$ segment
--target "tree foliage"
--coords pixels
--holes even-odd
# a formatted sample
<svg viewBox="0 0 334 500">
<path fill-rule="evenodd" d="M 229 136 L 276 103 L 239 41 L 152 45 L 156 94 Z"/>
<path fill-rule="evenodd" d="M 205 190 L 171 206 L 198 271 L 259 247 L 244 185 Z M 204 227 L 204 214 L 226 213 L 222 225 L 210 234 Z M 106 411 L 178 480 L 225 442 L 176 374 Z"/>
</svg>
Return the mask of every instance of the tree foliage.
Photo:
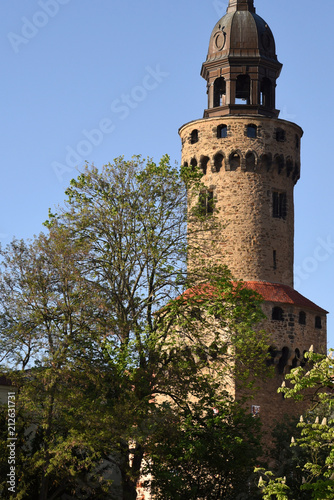
<svg viewBox="0 0 334 500">
<path fill-rule="evenodd" d="M 286 397 L 291 397 L 300 400 L 306 397 L 310 402 L 310 409 L 306 415 L 300 417 L 300 421 L 297 425 L 297 436 L 291 436 L 291 448 L 300 450 L 296 455 L 295 470 L 290 472 L 292 476 L 298 475 L 301 479 L 298 484 L 289 485 L 288 478 L 277 477 L 272 473 L 267 473 L 267 480 L 262 479 L 260 485 L 264 494 L 263 498 L 272 498 L 293 499 L 297 498 L 330 499 L 334 498 L 334 410 L 333 387 L 334 376 L 333 349 L 328 356 L 315 354 L 312 347 L 306 355 L 308 362 L 305 368 L 301 367 L 295 368 L 286 377 L 290 383 L 288 388 L 285 384 L 278 390 Z"/>
<path fill-rule="evenodd" d="M 203 398 L 193 403 L 190 412 L 182 409 L 166 411 L 162 413 L 163 423 L 152 434 L 152 438 L 148 444 L 148 459 L 144 470 L 151 478 L 151 488 L 155 499 L 167 500 L 240 499 L 257 498 L 257 492 L 253 477 L 253 469 L 261 453 L 260 434 L 260 421 L 236 403 L 227 394 L 218 401 L 209 395 L 204 395 Z"/>
<path fill-rule="evenodd" d="M 1 251 L 2 261 L 0 280 L 0 333 L 1 371 L 13 379 L 18 388 L 17 411 L 22 416 L 28 437 L 23 447 L 24 453 L 18 461 L 19 477 L 17 498 L 57 498 L 64 494 L 78 498 L 117 498 L 119 482 L 125 499 L 136 498 L 136 487 L 145 455 L 160 438 L 157 428 L 160 422 L 166 423 L 172 411 L 180 435 L 188 430 L 191 422 L 196 423 L 202 454 L 207 440 L 213 451 L 207 458 L 206 468 L 214 464 L 214 448 L 219 429 L 230 432 L 238 455 L 245 446 L 246 430 L 237 430 L 232 421 L 240 415 L 227 401 L 224 381 L 238 373 L 248 388 L 253 377 L 264 373 L 267 348 L 265 333 L 254 330 L 254 326 L 263 317 L 258 296 L 234 281 L 226 267 L 210 264 L 210 244 L 214 253 L 220 233 L 215 213 L 203 216 L 195 202 L 202 188 L 198 171 L 179 171 L 170 165 L 168 157 L 163 157 L 159 164 L 136 157 L 129 162 L 120 157 L 100 171 L 89 165 L 68 188 L 66 205 L 50 216 L 46 224 L 48 231 L 30 242 L 14 241 Z M 221 421 L 208 413 L 208 397 L 221 408 Z M 196 265 L 187 270 L 187 260 L 195 255 Z M 186 211 L 189 197 L 195 199 L 192 210 Z M 219 482 L 227 470 L 223 457 Z M 203 238 L 207 243 L 205 256 L 201 254 Z M 192 460 L 194 474 L 198 459 Z M 201 404 L 207 419 L 201 416 Z"/>
</svg>

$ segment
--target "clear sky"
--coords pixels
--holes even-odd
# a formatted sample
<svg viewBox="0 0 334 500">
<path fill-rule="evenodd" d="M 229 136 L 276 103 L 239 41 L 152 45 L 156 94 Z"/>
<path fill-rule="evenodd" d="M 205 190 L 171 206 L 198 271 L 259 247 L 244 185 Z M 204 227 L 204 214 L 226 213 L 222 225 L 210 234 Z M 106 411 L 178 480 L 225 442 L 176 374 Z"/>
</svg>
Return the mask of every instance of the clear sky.
<svg viewBox="0 0 334 500">
<path fill-rule="evenodd" d="M 180 163 L 181 149 L 178 128 L 186 122 L 201 117 L 206 106 L 206 84 L 199 73 L 206 56 L 210 34 L 215 24 L 226 12 L 226 0 L 52 0 L 12 0 L 0 2 L 1 115 L 0 130 L 2 157 L 0 192 L 0 238 L 2 245 L 14 238 L 28 238 L 40 232 L 49 209 L 65 200 L 64 192 L 71 178 L 76 176 L 75 165 L 82 166 L 86 160 L 99 166 L 120 155 L 128 158 L 135 154 L 150 156 L 157 160 L 167 152 L 173 161 Z M 255 0 L 256 12 L 267 21 L 275 36 L 278 58 L 284 65 L 277 89 L 277 106 L 282 118 L 297 122 L 305 131 L 302 146 L 302 176 L 295 189 L 295 249 L 296 289 L 331 313 L 328 324 L 329 347 L 334 347 L 334 299 L 331 286 L 334 272 L 334 198 L 333 125 L 334 101 L 333 36 L 334 0 Z"/>
</svg>

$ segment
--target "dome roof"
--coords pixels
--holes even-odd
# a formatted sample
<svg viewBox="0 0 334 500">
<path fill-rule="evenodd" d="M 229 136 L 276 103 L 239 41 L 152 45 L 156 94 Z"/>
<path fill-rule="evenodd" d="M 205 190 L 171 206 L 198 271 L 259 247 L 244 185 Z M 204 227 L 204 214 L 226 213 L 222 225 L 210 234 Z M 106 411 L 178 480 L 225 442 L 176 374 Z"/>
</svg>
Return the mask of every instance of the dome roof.
<svg viewBox="0 0 334 500">
<path fill-rule="evenodd" d="M 275 42 L 273 35 L 267 23 L 259 16 L 255 13 L 255 9 L 247 10 L 235 10 L 229 13 L 229 7 L 227 14 L 220 19 L 215 26 L 211 35 L 208 54 L 207 61 L 211 61 L 228 57 L 262 57 L 268 60 L 271 60 L 277 64 L 277 60 Z"/>
</svg>

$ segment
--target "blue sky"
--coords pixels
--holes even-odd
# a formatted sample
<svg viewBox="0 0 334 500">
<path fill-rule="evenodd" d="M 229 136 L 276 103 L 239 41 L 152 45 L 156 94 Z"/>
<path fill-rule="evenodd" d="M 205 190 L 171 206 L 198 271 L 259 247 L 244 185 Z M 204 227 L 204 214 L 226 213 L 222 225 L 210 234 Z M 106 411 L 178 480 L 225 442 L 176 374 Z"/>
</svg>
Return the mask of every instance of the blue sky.
<svg viewBox="0 0 334 500">
<path fill-rule="evenodd" d="M 177 128 L 188 121 L 201 117 L 206 106 L 206 84 L 199 73 L 206 56 L 210 34 L 215 24 L 226 12 L 227 0 L 173 0 L 168 2 L 160 0 L 12 0 L 0 4 L 0 49 L 2 69 L 1 84 L 2 89 L 0 130 L 2 149 L 2 162 L 0 192 L 0 239 L 2 244 L 8 243 L 13 236 L 27 238 L 39 233 L 49 210 L 64 200 L 64 192 L 71 178 L 76 175 L 75 165 L 82 166 L 86 160 L 99 166 L 120 155 L 128 158 L 137 153 L 158 159 L 167 152 L 179 164 L 181 157 L 181 146 Z M 334 198 L 333 194 L 334 168 L 332 157 L 334 100 L 331 87 L 334 78 L 333 59 L 333 32 L 334 0 L 255 0 L 257 13 L 267 21 L 275 35 L 278 58 L 284 65 L 277 89 L 277 106 L 281 111 L 281 117 L 295 122 L 305 130 L 302 146 L 302 176 L 295 190 L 295 209 L 296 223 L 295 246 L 296 289 L 325 309 L 334 312 L 334 300 L 331 288 L 334 268 Z M 329 346 L 334 347 L 334 322 L 329 315 Z"/>
</svg>

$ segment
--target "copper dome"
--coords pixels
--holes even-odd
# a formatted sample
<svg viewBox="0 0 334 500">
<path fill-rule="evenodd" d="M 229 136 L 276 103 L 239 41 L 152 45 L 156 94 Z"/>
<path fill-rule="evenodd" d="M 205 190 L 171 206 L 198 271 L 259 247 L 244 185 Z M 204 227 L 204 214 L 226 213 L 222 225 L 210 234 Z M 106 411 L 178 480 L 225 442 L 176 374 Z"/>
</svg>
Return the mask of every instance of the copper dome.
<svg viewBox="0 0 334 500">
<path fill-rule="evenodd" d="M 255 11 L 245 10 L 236 10 L 229 12 L 218 21 L 213 30 L 210 40 L 207 62 L 228 57 L 260 57 L 277 62 L 275 43 L 273 35 L 267 23 L 261 17 L 256 14 Z"/>
</svg>

